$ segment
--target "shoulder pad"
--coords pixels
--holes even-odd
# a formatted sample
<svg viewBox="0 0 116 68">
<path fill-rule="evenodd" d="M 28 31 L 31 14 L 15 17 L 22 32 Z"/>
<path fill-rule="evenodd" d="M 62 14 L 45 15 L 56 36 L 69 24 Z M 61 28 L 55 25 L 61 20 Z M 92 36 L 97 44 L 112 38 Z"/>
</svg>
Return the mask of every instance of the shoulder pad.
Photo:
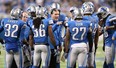
<svg viewBox="0 0 116 68">
<path fill-rule="evenodd" d="M 53 20 L 49 20 L 49 24 L 53 24 Z"/>
</svg>

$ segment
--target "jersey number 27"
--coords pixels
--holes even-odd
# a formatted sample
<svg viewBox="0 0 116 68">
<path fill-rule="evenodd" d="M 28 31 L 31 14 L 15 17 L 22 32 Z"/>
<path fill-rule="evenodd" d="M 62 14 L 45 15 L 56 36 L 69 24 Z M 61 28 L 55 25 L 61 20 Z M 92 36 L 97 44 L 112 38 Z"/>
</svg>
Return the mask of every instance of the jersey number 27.
<svg viewBox="0 0 116 68">
<path fill-rule="evenodd" d="M 81 27 L 79 28 L 75 27 L 71 30 L 75 32 L 72 36 L 72 39 L 75 40 L 83 40 L 84 34 L 85 36 L 86 28 L 87 27 Z M 80 35 L 80 38 L 79 38 L 75 36 Z M 81 33 L 81 34 L 78 33 L 82 32 Z"/>
</svg>

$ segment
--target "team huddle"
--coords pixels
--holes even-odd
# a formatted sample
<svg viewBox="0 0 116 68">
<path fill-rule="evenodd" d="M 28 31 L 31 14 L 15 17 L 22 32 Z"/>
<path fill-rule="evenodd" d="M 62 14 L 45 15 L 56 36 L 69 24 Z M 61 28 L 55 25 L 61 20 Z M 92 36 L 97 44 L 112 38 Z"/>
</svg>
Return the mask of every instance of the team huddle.
<svg viewBox="0 0 116 68">
<path fill-rule="evenodd" d="M 26 11 L 21 10 L 21 9 L 16 7 L 11 10 L 10 14 L 11 18 L 4 18 L 1 20 L 0 31 L 0 42 L 5 45 L 6 56 L 5 64 L 5 68 L 41 68 L 39 67 L 46 68 L 60 68 L 60 63 L 61 59 L 63 61 L 67 60 L 67 63 L 66 68 L 76 68 L 76 62 L 78 62 L 78 68 L 97 68 L 95 60 L 98 44 L 99 39 L 98 41 L 100 35 L 103 35 L 103 50 L 105 53 L 105 58 L 103 68 L 115 68 L 114 62 L 115 58 L 116 46 L 116 16 L 112 15 L 110 12 L 108 7 L 103 6 L 99 8 L 97 12 L 93 11 L 95 10 L 94 4 L 91 2 L 84 2 L 81 8 L 73 7 L 71 7 L 69 11 L 69 15 L 64 14 L 60 9 L 60 4 L 58 3 L 54 3 L 49 6 L 45 7 L 39 5 L 35 5 L 35 4 L 29 6 Z M 62 50 L 63 51 L 63 55 L 61 55 Z M 15 63 L 17 64 L 15 66 L 14 62 Z"/>
</svg>

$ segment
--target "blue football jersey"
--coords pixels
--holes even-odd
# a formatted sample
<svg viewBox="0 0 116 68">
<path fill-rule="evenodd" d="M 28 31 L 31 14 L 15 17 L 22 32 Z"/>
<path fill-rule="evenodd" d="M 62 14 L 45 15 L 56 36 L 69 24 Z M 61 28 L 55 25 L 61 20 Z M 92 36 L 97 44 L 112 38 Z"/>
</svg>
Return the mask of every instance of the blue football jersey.
<svg viewBox="0 0 116 68">
<path fill-rule="evenodd" d="M 24 24 L 24 22 L 20 20 L 17 20 L 13 19 L 15 20 L 8 18 L 4 18 L 3 20 L 2 18 L 1 25 L 3 28 L 5 33 L 4 34 L 4 38 L 5 42 L 6 50 L 10 50 L 11 49 L 15 51 L 18 50 L 18 46 L 20 45 L 19 42 L 20 33 L 22 28 L 23 28 Z"/>
<path fill-rule="evenodd" d="M 93 32 L 94 36 L 93 34 L 94 37 L 96 32 L 97 31 L 99 20 L 98 16 L 95 14 L 92 15 L 93 19 L 95 19 L 95 22 L 93 24 L 93 29 L 94 27 Z"/>
<path fill-rule="evenodd" d="M 58 35 L 59 34 L 57 30 L 52 33 L 54 33 L 54 37 L 56 42 L 56 46 L 59 46 L 60 43 Z M 54 47 L 50 40 L 49 36 L 48 38 L 48 42 L 50 46 L 50 49 L 54 49 Z"/>
<path fill-rule="evenodd" d="M 59 16 L 58 22 L 59 21 L 63 21 L 63 23 L 66 19 L 66 15 L 61 13 Z"/>
<path fill-rule="evenodd" d="M 34 35 L 34 43 L 36 44 L 40 44 L 38 43 L 42 44 L 40 43 L 48 44 L 48 28 L 49 24 L 52 24 L 48 22 L 47 19 L 43 19 L 39 27 L 39 29 L 34 28 L 34 25 L 32 24 L 30 25 Z M 34 22 L 32 21 L 31 21 L 32 23 Z"/>
<path fill-rule="evenodd" d="M 63 41 L 64 43 L 64 39 L 65 29 L 63 33 L 62 29 L 64 28 L 64 22 L 68 19 L 67 18 L 64 14 L 60 14 L 58 21 L 55 21 L 50 18 L 50 17 L 48 18 L 52 20 L 54 24 L 52 26 L 54 34 L 55 39 L 56 41 L 56 45 L 59 46 Z M 53 45 L 49 42 L 51 49 L 54 49 Z M 63 24 L 61 25 L 55 24 L 58 22 L 62 22 Z M 49 14 L 49 16 L 50 16 L 50 15 Z M 49 38 L 48 39 L 49 41 Z"/>
<path fill-rule="evenodd" d="M 63 41 L 62 34 L 62 29 L 63 29 L 65 25 L 65 21 L 68 21 L 68 19 L 65 14 L 61 13 L 60 13 L 58 21 L 63 23 L 63 24 L 59 26 L 61 27 L 56 27 L 59 25 L 55 24 L 53 26 L 53 31 L 57 30 L 56 29 L 60 30 L 60 35 L 59 35 L 61 40 Z M 48 18 L 51 18 L 50 14 L 49 13 Z M 52 22 L 56 23 L 56 21 L 54 21 Z"/>
<path fill-rule="evenodd" d="M 27 22 L 27 25 L 30 27 L 34 26 L 33 25 L 33 19 L 29 19 Z"/>
<path fill-rule="evenodd" d="M 92 23 L 92 27 L 93 39 L 95 37 L 95 33 L 96 33 L 98 27 L 98 23 L 99 21 L 97 15 L 94 14 L 90 16 L 84 16 L 83 19 L 84 20 L 90 21 Z"/>
<path fill-rule="evenodd" d="M 87 38 L 87 34 L 89 31 L 90 26 L 91 28 L 90 23 L 90 21 L 85 21 L 83 20 L 79 22 L 75 21 L 69 21 L 68 24 L 70 35 L 70 45 L 74 44 L 75 43 L 81 43 L 82 42 L 87 43 L 88 42 Z"/>
<path fill-rule="evenodd" d="M 62 25 L 59 26 L 58 29 L 57 29 L 59 34 L 58 35 L 60 43 L 60 45 L 63 41 L 64 43 L 64 38 L 66 33 L 65 26 L 66 28 L 66 23 L 68 20 L 68 19 L 65 14 L 61 13 L 59 17 L 58 21 L 62 22 Z"/>
<path fill-rule="evenodd" d="M 111 29 L 113 30 L 106 30 L 104 34 L 105 38 L 105 45 L 107 46 L 111 46 L 112 42 L 113 44 L 112 37 L 113 33 L 114 35 L 115 30 Z M 110 15 L 106 20 L 105 26 L 111 26 L 116 25 L 116 23 L 112 22 L 110 22 L 110 20 L 112 17 L 112 15 Z"/>
</svg>

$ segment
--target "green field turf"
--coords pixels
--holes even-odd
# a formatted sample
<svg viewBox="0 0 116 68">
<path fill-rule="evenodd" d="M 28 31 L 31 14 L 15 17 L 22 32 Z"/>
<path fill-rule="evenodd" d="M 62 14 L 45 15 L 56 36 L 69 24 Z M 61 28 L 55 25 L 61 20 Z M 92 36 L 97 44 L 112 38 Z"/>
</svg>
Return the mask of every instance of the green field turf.
<svg viewBox="0 0 116 68">
<path fill-rule="evenodd" d="M 102 41 L 100 41 L 99 44 L 96 55 L 96 64 L 97 68 L 103 68 L 102 65 L 103 67 L 104 56 L 104 52 L 102 50 Z M 4 60 L 5 56 L 4 57 L 5 53 L 2 47 L 1 49 L 1 46 L 0 46 L 2 53 L 0 56 L 0 68 L 4 68 L 4 64 L 5 64 Z M 66 64 L 68 63 L 64 62 L 61 61 L 61 68 L 66 68 Z M 115 68 L 116 66 L 116 59 L 115 61 Z"/>
</svg>

